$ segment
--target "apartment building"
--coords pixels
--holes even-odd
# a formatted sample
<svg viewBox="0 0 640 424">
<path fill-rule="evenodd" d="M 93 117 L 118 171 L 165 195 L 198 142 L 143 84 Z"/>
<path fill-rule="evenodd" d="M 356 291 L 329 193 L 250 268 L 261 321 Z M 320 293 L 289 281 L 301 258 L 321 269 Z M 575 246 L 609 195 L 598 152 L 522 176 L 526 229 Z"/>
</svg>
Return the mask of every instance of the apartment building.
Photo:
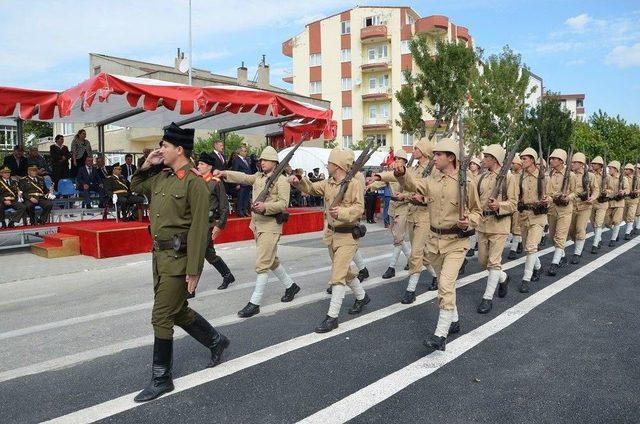
<svg viewBox="0 0 640 424">
<path fill-rule="evenodd" d="M 308 24 L 301 33 L 284 42 L 282 46 L 283 55 L 293 58 L 291 74 L 285 77 L 284 81 L 293 84 L 293 92 L 330 101 L 337 123 L 337 141 L 346 147 L 368 136 L 374 136 L 388 147 L 400 148 L 412 146 L 414 142 L 412 134 L 403 134 L 395 121 L 400 119 L 401 108 L 394 95 L 405 82 L 402 71 L 414 69 L 415 65 L 409 49 L 409 42 L 416 34 L 425 34 L 434 44 L 437 39 L 461 42 L 473 48 L 473 40 L 467 28 L 451 22 L 448 17 L 439 15 L 421 17 L 410 7 L 357 7 Z M 424 120 L 429 121 L 434 118 L 425 113 Z"/>
<path fill-rule="evenodd" d="M 568 110 L 571 114 L 572 119 L 579 121 L 583 121 L 586 119 L 586 115 L 584 105 L 585 94 L 560 94 L 559 96 L 561 103 L 561 107 L 566 110 Z"/>
</svg>

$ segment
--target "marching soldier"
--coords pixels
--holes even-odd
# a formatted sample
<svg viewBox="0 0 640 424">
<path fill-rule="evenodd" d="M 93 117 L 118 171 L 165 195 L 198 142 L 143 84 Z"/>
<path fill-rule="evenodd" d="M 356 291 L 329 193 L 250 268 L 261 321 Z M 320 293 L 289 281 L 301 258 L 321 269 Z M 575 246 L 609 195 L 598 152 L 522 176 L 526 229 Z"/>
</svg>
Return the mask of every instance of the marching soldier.
<svg viewBox="0 0 640 424">
<path fill-rule="evenodd" d="M 522 237 L 526 256 L 523 277 L 519 289 L 520 293 L 529 293 L 530 281 L 539 281 L 541 264 L 537 254 L 539 246 L 547 220 L 549 198 L 544 193 L 544 188 L 547 184 L 549 178 L 545 175 L 539 175 L 542 171 L 537 167 L 538 156 L 537 152 L 529 146 L 520 155 L 523 169 L 519 179 L 519 199 L 518 206 Z"/>
<path fill-rule="evenodd" d="M 294 283 L 277 256 L 277 248 L 282 232 L 283 221 L 279 218 L 287 210 L 290 196 L 290 187 L 284 175 L 279 175 L 277 180 L 272 184 L 265 202 L 256 202 L 256 198 L 264 188 L 269 177 L 279 162 L 277 151 L 272 146 L 266 146 L 259 157 L 261 171 L 254 174 L 245 174 L 241 172 L 226 170 L 213 170 L 213 177 L 224 178 L 231 184 L 253 185 L 252 216 L 250 227 L 254 234 L 257 254 L 255 269 L 257 275 L 256 284 L 251 299 L 245 307 L 237 313 L 240 318 L 246 318 L 259 314 L 265 287 L 268 281 L 268 271 L 272 271 L 285 288 L 285 292 L 281 299 L 282 302 L 290 302 L 300 290 L 300 286 Z"/>
<path fill-rule="evenodd" d="M 401 166 L 394 171 L 398 181 L 411 191 L 418 193 L 428 205 L 430 229 L 425 250 L 425 262 L 434 265 L 438 279 L 438 293 L 439 317 L 434 334 L 424 341 L 426 347 L 445 351 L 447 334 L 460 332 L 460 328 L 456 304 L 456 295 L 455 282 L 465 259 L 465 253 L 469 246 L 469 230 L 478 225 L 481 215 L 477 191 L 472 178 L 468 176 L 463 188 L 467 192 L 463 218 L 459 219 L 459 204 L 460 200 L 458 167 L 462 165 L 462 160 L 459 156 L 459 146 L 453 139 L 443 138 L 433 148 L 435 168 L 439 171 L 434 172 L 425 179 L 407 171 Z"/>
<path fill-rule="evenodd" d="M 173 328 L 176 324 L 210 350 L 211 358 L 208 367 L 214 366 L 221 362 L 223 352 L 230 344 L 229 340 L 217 331 L 201 316 L 188 306 L 187 295 L 195 291 L 201 274 L 208 241 L 209 192 L 205 183 L 191 164 L 189 159 L 193 146 L 194 130 L 181 128 L 173 123 L 165 129 L 161 148 L 150 153 L 132 179 L 131 187 L 134 192 L 145 194 L 150 200 L 150 230 L 153 242 L 153 253 L 154 301 L 152 317 L 155 338 L 153 356 L 152 379 L 148 386 L 133 399 L 137 402 L 149 401 L 173 389 L 172 368 Z M 163 171 L 152 175 L 152 166 L 162 164 L 166 167 Z"/>
<path fill-rule="evenodd" d="M 559 267 L 565 265 L 567 261 L 565 253 L 565 245 L 571 224 L 573 209 L 573 202 L 575 198 L 576 184 L 575 174 L 571 174 L 570 165 L 566 164 L 567 158 L 567 153 L 562 149 L 556 149 L 550 154 L 549 161 L 551 167 L 549 179 L 547 185 L 547 195 L 551 197 L 552 201 L 549 207 L 548 215 L 549 237 L 552 241 L 554 245 L 554 253 L 551 264 L 547 272 L 548 275 L 555 276 Z M 565 184 L 565 176 L 569 178 Z M 563 193 L 563 185 L 566 185 Z"/>
<path fill-rule="evenodd" d="M 475 180 L 473 181 L 477 183 L 479 177 L 482 165 L 482 162 L 480 158 L 474 156 L 470 159 L 469 166 L 469 176 Z M 478 239 L 477 234 L 473 234 L 469 239 L 470 241 L 470 245 L 469 249 L 466 253 L 466 257 L 473 257 L 478 249 Z"/>
<path fill-rule="evenodd" d="M 611 161 L 608 165 L 609 174 L 606 183 L 606 188 L 604 192 L 609 199 L 609 203 L 605 218 L 605 223 L 611 230 L 611 238 L 609 242 L 609 247 L 613 247 L 618 238 L 620 227 L 623 217 L 625 204 L 624 200 L 629 191 L 630 182 L 623 176 L 620 175 L 620 161 Z"/>
<path fill-rule="evenodd" d="M 0 209 L 0 219 L 2 227 L 4 229 L 7 225 L 5 221 L 5 214 L 7 209 L 13 209 L 14 212 L 7 227 L 11 228 L 15 227 L 15 223 L 23 219 L 23 224 L 26 225 L 27 206 L 21 200 L 21 192 L 17 182 L 11 178 L 11 169 L 5 165 L 0 171 L 0 197 L 3 203 Z"/>
<path fill-rule="evenodd" d="M 629 241 L 632 237 L 632 232 L 634 228 L 634 219 L 635 221 L 639 200 L 638 195 L 640 192 L 640 185 L 637 167 L 630 163 L 625 166 L 625 176 L 629 184 L 629 193 L 625 200 L 625 205 L 624 220 L 626 223 L 626 227 L 624 239 Z"/>
<path fill-rule="evenodd" d="M 395 268 L 401 252 L 406 256 L 409 261 L 411 250 L 409 243 L 405 239 L 407 224 L 407 214 L 409 205 L 405 198 L 406 193 L 404 193 L 402 188 L 397 181 L 386 183 L 382 181 L 375 181 L 370 184 L 369 189 L 376 190 L 389 183 L 392 193 L 389 214 L 391 218 L 391 224 L 389 229 L 393 238 L 393 250 L 391 259 L 388 267 L 382 276 L 383 279 L 389 279 L 396 275 Z M 408 161 L 406 152 L 400 149 L 395 155 L 395 164 L 406 166 Z"/>
<path fill-rule="evenodd" d="M 331 275 L 329 283 L 332 287 L 330 305 L 326 317 L 314 331 L 318 333 L 325 333 L 337 328 L 339 314 L 346 290 L 345 285 L 349 286 L 356 299 L 348 314 L 357 314 L 361 312 L 364 306 L 370 302 L 370 298 L 363 289 L 355 271 L 350 265 L 359 243 L 357 233 L 358 223 L 364 211 L 364 188 L 358 178 L 352 178 L 349 182 L 343 198 L 338 206 L 332 207 L 333 202 L 340 190 L 341 184 L 353 165 L 353 154 L 339 148 L 334 148 L 329 155 L 327 167 L 330 177 L 324 181 L 311 182 L 306 176 L 299 180 L 295 177 L 289 177 L 289 183 L 310 195 L 324 197 L 326 223 L 323 240 L 327 246 L 332 263 Z"/>
<path fill-rule="evenodd" d="M 46 197 L 53 192 L 53 185 L 51 191 L 47 190 L 43 178 L 38 175 L 38 167 L 34 165 L 28 167 L 28 175 L 19 181 L 19 185 L 24 197 L 27 208 L 27 213 L 29 217 L 31 225 L 44 224 L 48 222 L 49 216 L 53 206 L 51 201 Z M 39 220 L 36 220 L 35 207 L 40 206 L 42 210 Z"/>
<path fill-rule="evenodd" d="M 225 226 L 227 221 L 229 209 L 229 204 L 224 185 L 218 178 L 214 178 L 212 174 L 213 167 L 219 159 L 215 155 L 204 152 L 200 155 L 198 165 L 198 170 L 209 188 L 210 196 L 209 221 L 210 225 L 208 238 L 209 242 L 205 254 L 205 258 L 219 273 L 223 279 L 222 284 L 218 286 L 218 290 L 223 290 L 236 280 L 227 265 L 221 257 L 217 255 L 214 245 L 215 240 Z"/>
<path fill-rule="evenodd" d="M 596 202 L 594 202 L 590 218 L 591 225 L 594 229 L 594 237 L 591 252 L 592 254 L 596 254 L 600 247 L 602 233 L 606 214 L 608 207 L 608 198 L 605 192 L 607 187 L 606 180 L 607 176 L 604 167 L 604 162 L 602 156 L 596 156 L 591 162 L 591 166 L 595 177 L 598 183 L 599 190 L 599 195 Z M 604 184 L 601 183 L 603 180 L 604 175 Z"/>
<path fill-rule="evenodd" d="M 640 233 L 640 200 L 637 208 L 635 216 L 635 227 L 632 233 L 635 235 Z M 638 179 L 640 179 L 640 163 L 637 164 L 636 177 Z M 636 196 L 639 197 L 640 195 L 640 191 L 639 189 L 637 193 L 636 191 Z"/>
<path fill-rule="evenodd" d="M 599 196 L 600 191 L 599 182 L 596 175 L 585 169 L 586 158 L 583 153 L 578 152 L 573 155 L 571 167 L 576 179 L 576 186 L 575 197 L 573 205 L 573 212 L 569 235 L 574 242 L 574 254 L 571 260 L 571 264 L 579 264 L 586 238 L 586 228 L 591 215 L 594 202 Z"/>
<path fill-rule="evenodd" d="M 137 219 L 137 205 L 144 202 L 144 197 L 132 193 L 130 189 L 129 183 L 122 175 L 122 167 L 118 164 L 114 164 L 112 171 L 112 175 L 107 176 L 103 183 L 104 189 L 108 198 L 112 198 L 115 193 L 117 200 L 117 204 L 120 205 L 120 209 L 123 219 L 127 220 L 129 219 L 133 220 Z"/>
<path fill-rule="evenodd" d="M 505 150 L 498 144 L 488 145 L 484 151 L 484 163 L 486 171 L 477 178 L 477 189 L 479 201 L 482 208 L 482 215 L 476 229 L 476 233 L 478 241 L 478 259 L 480 264 L 489 271 L 485 293 L 476 311 L 481 314 L 489 313 L 492 308 L 492 300 L 497 287 L 498 289 L 498 297 L 503 298 L 507 295 L 509 277 L 502 269 L 501 263 L 503 250 L 511 227 L 511 214 L 517 210 L 517 184 L 514 176 L 507 176 L 502 182 L 498 194 L 498 198 L 492 198 L 491 195 L 498 182 L 498 176 L 506 155 Z"/>
<path fill-rule="evenodd" d="M 519 216 L 519 212 L 516 210 L 511 217 L 511 233 L 512 237 L 508 257 L 511 260 L 516 259 L 517 255 L 521 254 L 523 250 Z M 512 176 L 517 182 L 520 177 L 520 173 L 522 172 L 522 162 L 517 152 L 512 162 L 511 171 Z"/>
</svg>

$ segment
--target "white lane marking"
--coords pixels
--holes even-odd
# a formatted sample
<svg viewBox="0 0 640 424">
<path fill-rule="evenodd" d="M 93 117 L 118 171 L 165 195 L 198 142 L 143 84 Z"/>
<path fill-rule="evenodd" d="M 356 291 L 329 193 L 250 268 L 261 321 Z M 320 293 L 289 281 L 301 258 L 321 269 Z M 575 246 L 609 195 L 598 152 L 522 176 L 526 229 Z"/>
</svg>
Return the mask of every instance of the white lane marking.
<svg viewBox="0 0 640 424">
<path fill-rule="evenodd" d="M 27 335 L 39 332 L 55 329 L 92 321 L 126 314 L 137 311 L 148 309 L 152 308 L 153 302 L 147 302 L 143 303 L 114 309 L 92 314 L 55 321 L 0 333 L 0 340 L 4 340 Z M 237 291 L 254 286 L 255 281 L 245 283 L 235 284 L 225 290 L 221 290 L 213 289 L 198 293 L 196 299 Z M 327 266 L 289 274 L 293 278 L 302 277 L 331 270 L 331 266 Z M 391 257 L 391 254 L 385 254 L 365 259 L 365 262 L 371 262 L 382 259 Z M 270 283 L 278 280 L 273 277 L 269 279 Z M 264 311 L 270 307 L 265 307 Z M 294 307 L 295 305 L 287 304 Z"/>
<path fill-rule="evenodd" d="M 56 295 L 52 293 L 49 294 L 46 294 L 36 295 L 28 297 L 23 298 L 0 302 L 0 306 L 2 306 L 23 302 L 28 301 L 45 298 L 52 297 Z"/>
<path fill-rule="evenodd" d="M 280 356 L 378 321 L 410 308 L 421 305 L 435 298 L 437 292 L 428 292 L 416 297 L 415 303 L 407 305 L 396 303 L 390 306 L 369 313 L 341 324 L 339 328 L 328 333 L 322 334 L 311 333 L 282 342 L 245 355 L 227 362 L 220 366 L 192 373 L 174 380 L 175 390 L 162 396 L 167 397 L 212 381 L 216 380 L 270 360 Z M 141 405 L 132 401 L 137 392 L 133 392 L 117 398 L 47 421 L 53 423 L 90 423 L 137 407 Z M 458 280 L 456 286 L 459 288 L 485 277 L 489 273 L 485 270 Z M 525 257 L 503 264 L 503 269 L 509 269 L 524 263 Z M 539 252 L 540 256 L 550 253 L 555 249 L 551 247 Z"/>
<path fill-rule="evenodd" d="M 528 297 L 485 324 L 447 344 L 445 352 L 436 351 L 385 377 L 359 390 L 354 393 L 302 420 L 298 423 L 311 424 L 335 424 L 347 422 L 389 398 L 419 380 L 426 377 L 463 354 L 488 338 L 514 323 L 535 308 L 552 297 L 640 243 L 640 236 L 598 258 Z"/>
</svg>

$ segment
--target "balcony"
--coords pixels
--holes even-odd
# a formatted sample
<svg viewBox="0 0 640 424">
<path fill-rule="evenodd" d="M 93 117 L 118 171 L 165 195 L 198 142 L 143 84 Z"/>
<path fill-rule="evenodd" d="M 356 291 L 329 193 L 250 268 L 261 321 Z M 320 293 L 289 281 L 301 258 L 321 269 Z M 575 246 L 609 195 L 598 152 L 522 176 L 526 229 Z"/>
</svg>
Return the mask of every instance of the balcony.
<svg viewBox="0 0 640 424">
<path fill-rule="evenodd" d="M 389 100 L 391 97 L 392 91 L 390 87 L 377 87 L 377 88 L 365 90 L 367 91 L 362 93 L 362 101 L 370 101 Z"/>
<path fill-rule="evenodd" d="M 434 15 L 418 19 L 415 23 L 415 31 L 417 34 L 422 33 L 447 33 L 449 26 L 449 21 L 448 17 L 441 15 Z"/>
<path fill-rule="evenodd" d="M 288 57 L 292 57 L 293 55 L 293 39 L 290 39 L 282 43 L 282 54 Z"/>
<path fill-rule="evenodd" d="M 470 39 L 469 33 L 467 28 L 462 26 L 458 26 L 457 29 L 457 38 L 464 40 L 466 42 L 468 42 Z"/>
<path fill-rule="evenodd" d="M 361 70 L 364 74 L 366 72 L 370 72 L 385 71 L 391 69 L 391 62 L 390 58 L 382 58 L 380 59 L 376 59 L 363 61 L 363 63 L 361 66 Z"/>
<path fill-rule="evenodd" d="M 361 28 L 361 43 L 370 43 L 383 41 L 388 39 L 387 25 L 375 25 Z"/>
<path fill-rule="evenodd" d="M 293 75 L 291 70 L 285 70 L 285 74 L 282 78 L 282 79 L 284 82 L 292 84 L 293 82 Z"/>
<path fill-rule="evenodd" d="M 389 117 L 385 117 L 381 116 L 376 118 L 367 118 L 363 126 L 363 131 L 371 131 L 390 130 L 392 125 L 392 119 Z"/>
</svg>

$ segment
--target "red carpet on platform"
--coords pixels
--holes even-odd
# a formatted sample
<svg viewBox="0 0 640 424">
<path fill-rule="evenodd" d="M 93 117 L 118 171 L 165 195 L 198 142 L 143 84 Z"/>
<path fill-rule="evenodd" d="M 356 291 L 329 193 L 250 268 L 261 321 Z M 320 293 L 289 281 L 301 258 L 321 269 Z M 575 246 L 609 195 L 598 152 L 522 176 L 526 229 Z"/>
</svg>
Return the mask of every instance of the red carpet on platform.
<svg viewBox="0 0 640 424">
<path fill-rule="evenodd" d="M 80 254 L 99 258 L 105 258 L 147 252 L 151 251 L 151 238 L 147 228 L 149 222 L 117 222 L 113 220 L 90 220 L 92 221 L 71 222 L 55 224 L 60 234 L 79 236 Z M 283 231 L 284 235 L 321 231 L 324 225 L 323 211 L 319 208 L 291 208 L 289 220 L 284 226 Z M 249 227 L 251 218 L 240 218 L 231 216 L 228 220 L 225 228 L 216 240 L 216 244 L 253 239 L 253 234 Z"/>
</svg>

